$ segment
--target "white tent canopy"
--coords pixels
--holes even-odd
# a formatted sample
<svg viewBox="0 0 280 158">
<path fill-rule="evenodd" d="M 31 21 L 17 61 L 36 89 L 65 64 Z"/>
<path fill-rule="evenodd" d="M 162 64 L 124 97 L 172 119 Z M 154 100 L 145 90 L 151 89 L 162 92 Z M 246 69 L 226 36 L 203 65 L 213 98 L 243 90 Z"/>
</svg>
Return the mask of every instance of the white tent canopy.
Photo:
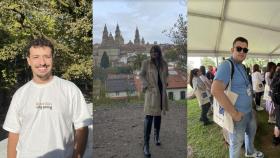
<svg viewBox="0 0 280 158">
<path fill-rule="evenodd" d="M 280 56 L 280 0 L 206 0 L 188 0 L 188 56 L 206 56 L 210 57 L 229 56 L 229 52 L 233 41 L 236 37 L 241 36 L 247 38 L 249 42 L 249 51 L 248 56 L 259 57 L 275 58 L 276 56 Z"/>
</svg>

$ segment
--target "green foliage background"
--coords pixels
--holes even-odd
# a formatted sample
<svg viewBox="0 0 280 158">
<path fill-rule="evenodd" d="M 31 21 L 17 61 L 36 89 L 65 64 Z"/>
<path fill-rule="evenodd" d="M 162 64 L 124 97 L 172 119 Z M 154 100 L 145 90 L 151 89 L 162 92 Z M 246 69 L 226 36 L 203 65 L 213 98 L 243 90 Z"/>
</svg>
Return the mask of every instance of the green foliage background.
<svg viewBox="0 0 280 158">
<path fill-rule="evenodd" d="M 208 57 L 205 57 L 201 58 L 201 65 L 205 66 L 207 71 L 207 67 L 211 65 L 211 66 L 215 66 L 216 64 L 214 60 L 212 58 Z"/>
<path fill-rule="evenodd" d="M 49 39 L 55 45 L 54 74 L 73 81 L 79 86 L 85 85 L 91 88 L 92 80 L 92 0 L 51 0 L 47 1 L 43 0 L 24 0 L 18 1 L 2 0 L 0 3 L 0 55 L 0 88 L 9 89 L 13 87 L 24 83 L 31 79 L 31 73 L 27 65 L 26 58 L 26 52 L 25 47 L 33 38 L 42 37 Z"/>
<path fill-rule="evenodd" d="M 165 33 L 169 38 L 170 36 L 171 40 L 175 45 L 176 54 L 178 63 L 178 67 L 176 68 L 180 68 L 183 72 L 186 72 L 187 70 L 187 32 L 188 28 L 187 23 L 187 19 L 184 15 L 180 14 L 179 15 L 175 24 L 171 28 L 167 30 L 163 30 L 162 33 Z M 171 58 L 173 58 L 172 56 Z"/>
</svg>

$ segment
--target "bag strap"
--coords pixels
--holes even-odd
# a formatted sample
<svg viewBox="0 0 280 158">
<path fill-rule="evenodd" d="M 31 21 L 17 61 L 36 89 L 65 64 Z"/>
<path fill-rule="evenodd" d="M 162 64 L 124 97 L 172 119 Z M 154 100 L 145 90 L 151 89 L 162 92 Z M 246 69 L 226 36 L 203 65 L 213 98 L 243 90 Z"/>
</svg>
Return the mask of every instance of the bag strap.
<svg viewBox="0 0 280 158">
<path fill-rule="evenodd" d="M 224 60 L 230 63 L 230 74 L 231 74 L 229 83 L 227 84 L 225 89 L 227 90 L 228 88 L 231 89 L 231 81 L 233 77 L 234 71 L 234 66 L 232 61 L 228 58 L 229 59 Z M 229 88 L 229 86 L 230 86 L 230 87 Z"/>
<path fill-rule="evenodd" d="M 226 61 L 228 61 L 230 64 L 230 69 L 231 73 L 230 82 L 228 83 L 225 89 L 228 89 L 226 88 L 230 85 L 228 84 L 231 83 L 231 81 L 233 77 L 233 75 L 235 71 L 233 61 L 229 58 L 227 58 Z M 247 72 L 246 66 L 243 64 L 242 65 L 246 74 L 248 80 L 250 80 L 249 75 Z"/>
</svg>

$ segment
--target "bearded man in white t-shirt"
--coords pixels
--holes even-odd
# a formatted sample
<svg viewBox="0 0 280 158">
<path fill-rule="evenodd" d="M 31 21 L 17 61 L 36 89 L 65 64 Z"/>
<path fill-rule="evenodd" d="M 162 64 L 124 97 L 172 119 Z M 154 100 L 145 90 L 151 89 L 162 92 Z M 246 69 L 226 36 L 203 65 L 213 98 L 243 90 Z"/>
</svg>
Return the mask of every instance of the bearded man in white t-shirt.
<svg viewBox="0 0 280 158">
<path fill-rule="evenodd" d="M 45 158 L 82 158 L 87 143 L 88 131 L 88 126 L 92 124 L 92 118 L 87 107 L 83 94 L 75 84 L 71 82 L 52 75 L 54 47 L 50 41 L 44 38 L 40 38 L 32 41 L 27 48 L 27 61 L 32 70 L 33 76 L 32 80 L 27 83 L 17 90 L 12 99 L 3 127 L 5 130 L 9 131 L 8 139 L 7 152 L 8 158 L 36 158 L 40 157 Z"/>
</svg>

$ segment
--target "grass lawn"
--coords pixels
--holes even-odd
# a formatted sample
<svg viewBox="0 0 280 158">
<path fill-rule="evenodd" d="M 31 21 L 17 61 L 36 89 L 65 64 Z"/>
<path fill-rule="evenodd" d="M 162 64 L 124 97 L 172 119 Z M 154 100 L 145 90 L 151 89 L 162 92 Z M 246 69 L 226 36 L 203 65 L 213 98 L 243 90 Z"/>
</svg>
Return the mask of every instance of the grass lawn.
<svg viewBox="0 0 280 158">
<path fill-rule="evenodd" d="M 214 124 L 206 126 L 203 126 L 199 119 L 200 115 L 200 111 L 201 111 L 199 107 L 196 99 L 192 99 L 187 101 L 187 140 L 188 146 L 190 146 L 192 150 L 192 158 L 204 158 L 208 157 L 219 158 L 229 158 L 228 149 L 228 145 L 225 143 L 221 129 L 218 125 Z M 263 111 L 257 112 L 257 116 L 258 126 L 257 133 L 255 139 L 255 148 L 263 152 L 266 158 L 280 158 L 280 146 L 274 146 L 271 141 L 272 141 L 272 137 L 274 125 L 267 124 L 268 117 L 267 112 Z M 241 155 L 245 155 L 243 150 Z M 245 156 L 240 156 L 242 158 Z"/>
</svg>

